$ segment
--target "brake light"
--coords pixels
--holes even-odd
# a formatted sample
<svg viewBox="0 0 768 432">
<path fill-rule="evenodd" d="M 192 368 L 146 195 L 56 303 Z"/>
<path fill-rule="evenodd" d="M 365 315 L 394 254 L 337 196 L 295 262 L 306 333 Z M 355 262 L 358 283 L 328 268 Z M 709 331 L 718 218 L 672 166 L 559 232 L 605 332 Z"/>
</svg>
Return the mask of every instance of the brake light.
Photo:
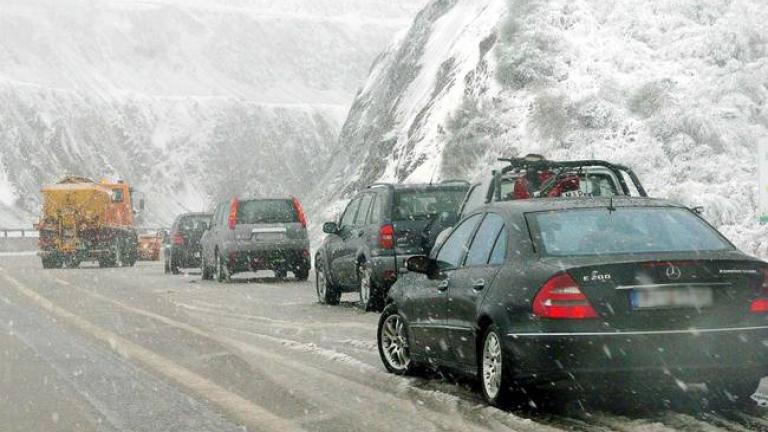
<svg viewBox="0 0 768 432">
<path fill-rule="evenodd" d="M 297 198 L 293 197 L 292 199 L 292 203 L 295 210 L 297 214 L 299 221 L 304 228 L 306 228 L 308 224 L 308 222 L 304 211 L 300 202 Z"/>
<path fill-rule="evenodd" d="M 548 280 L 542 287 L 534 299 L 533 306 L 533 313 L 543 318 L 556 319 L 589 319 L 598 317 L 597 313 L 572 277 L 566 273 L 560 273 Z"/>
<path fill-rule="evenodd" d="M 759 314 L 768 313 L 768 269 L 762 269 L 762 280 L 761 284 L 759 297 L 753 301 L 750 306 L 750 312 L 752 313 Z"/>
<path fill-rule="evenodd" d="M 185 241 L 184 236 L 183 238 L 182 234 L 177 232 L 173 235 L 172 240 L 173 245 L 182 246 L 184 245 Z"/>
<path fill-rule="evenodd" d="M 385 225 L 381 226 L 379 234 L 379 247 L 382 249 L 394 249 L 394 227 L 390 224 Z"/>
<path fill-rule="evenodd" d="M 228 226 L 230 230 L 234 230 L 237 224 L 237 216 L 239 203 L 237 198 L 234 198 L 231 202 L 230 206 L 230 210 L 228 220 Z"/>
</svg>

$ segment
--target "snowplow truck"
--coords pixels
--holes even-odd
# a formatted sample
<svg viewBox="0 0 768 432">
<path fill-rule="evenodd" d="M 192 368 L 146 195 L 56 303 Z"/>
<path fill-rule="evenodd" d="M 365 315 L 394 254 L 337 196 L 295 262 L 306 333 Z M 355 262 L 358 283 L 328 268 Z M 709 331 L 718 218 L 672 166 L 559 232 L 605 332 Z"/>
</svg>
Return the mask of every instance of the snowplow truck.
<svg viewBox="0 0 768 432">
<path fill-rule="evenodd" d="M 36 227 L 39 231 L 39 254 L 44 268 L 48 269 L 66 267 L 75 268 L 85 261 L 97 261 L 101 267 L 134 266 L 138 257 L 138 238 L 134 222 L 133 191 L 127 184 L 121 181 L 114 183 L 104 181 L 97 183 L 87 178 L 75 177 L 68 177 L 56 184 L 43 187 L 43 213 Z M 142 199 L 139 207 L 143 207 Z"/>
</svg>

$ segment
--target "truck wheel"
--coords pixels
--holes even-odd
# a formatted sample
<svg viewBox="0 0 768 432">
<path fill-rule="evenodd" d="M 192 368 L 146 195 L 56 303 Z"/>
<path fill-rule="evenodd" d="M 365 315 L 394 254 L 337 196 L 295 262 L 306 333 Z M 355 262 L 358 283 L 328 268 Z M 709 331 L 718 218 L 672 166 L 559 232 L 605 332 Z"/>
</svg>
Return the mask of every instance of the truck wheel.
<svg viewBox="0 0 768 432">
<path fill-rule="evenodd" d="M 78 268 L 81 263 L 79 259 L 78 258 L 74 256 L 70 256 L 70 257 L 65 258 L 62 263 L 66 268 L 71 269 Z"/>
<path fill-rule="evenodd" d="M 42 258 L 42 264 L 44 269 L 52 269 L 61 268 L 63 263 L 62 261 L 55 257 L 48 257 L 46 258 Z"/>
</svg>

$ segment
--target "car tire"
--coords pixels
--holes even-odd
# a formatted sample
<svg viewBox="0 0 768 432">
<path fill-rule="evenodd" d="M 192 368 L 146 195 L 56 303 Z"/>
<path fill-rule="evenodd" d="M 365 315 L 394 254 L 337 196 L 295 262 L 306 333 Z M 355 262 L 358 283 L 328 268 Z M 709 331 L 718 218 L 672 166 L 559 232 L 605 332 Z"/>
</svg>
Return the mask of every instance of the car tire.
<svg viewBox="0 0 768 432">
<path fill-rule="evenodd" d="M 209 280 L 213 279 L 213 276 L 210 270 L 210 267 L 207 266 L 204 258 L 201 257 L 201 276 L 202 280 Z"/>
<path fill-rule="evenodd" d="M 223 261 L 218 251 L 215 254 L 215 278 L 217 282 L 222 283 L 227 283 L 231 282 L 231 274 L 225 263 Z"/>
<path fill-rule="evenodd" d="M 295 270 L 294 269 L 294 274 L 297 280 L 301 281 L 305 281 L 308 280 L 310 271 L 309 268 L 303 267 L 300 268 Z"/>
<path fill-rule="evenodd" d="M 717 405 L 728 406 L 738 406 L 743 407 L 758 404 L 752 397 L 759 387 L 762 376 L 725 376 L 714 379 L 707 383 L 707 387 L 709 394 L 709 399 Z"/>
<path fill-rule="evenodd" d="M 316 260 L 315 268 L 316 272 L 316 291 L 319 304 L 337 305 L 340 303 L 341 293 L 337 286 L 336 286 L 328 279 L 323 262 L 319 260 Z"/>
<path fill-rule="evenodd" d="M 358 267 L 358 274 L 359 286 L 358 290 L 359 296 L 359 300 L 358 305 L 361 310 L 366 311 L 380 311 L 382 307 L 382 301 L 380 289 L 375 283 L 372 276 L 373 270 L 369 263 L 363 262 Z"/>
<path fill-rule="evenodd" d="M 493 406 L 500 406 L 509 400 L 509 396 L 511 392 L 510 385 L 511 380 L 508 373 L 507 360 L 504 350 L 502 334 L 496 325 L 490 325 L 483 334 L 481 342 L 478 352 L 478 369 L 481 391 L 486 402 Z"/>
<path fill-rule="evenodd" d="M 410 349 L 409 328 L 406 320 L 399 312 L 395 304 L 390 304 L 385 308 L 380 317 L 377 330 L 377 342 L 379 354 L 384 365 L 388 372 L 398 375 L 410 375 L 414 374 L 417 368 L 410 356 Z"/>
</svg>

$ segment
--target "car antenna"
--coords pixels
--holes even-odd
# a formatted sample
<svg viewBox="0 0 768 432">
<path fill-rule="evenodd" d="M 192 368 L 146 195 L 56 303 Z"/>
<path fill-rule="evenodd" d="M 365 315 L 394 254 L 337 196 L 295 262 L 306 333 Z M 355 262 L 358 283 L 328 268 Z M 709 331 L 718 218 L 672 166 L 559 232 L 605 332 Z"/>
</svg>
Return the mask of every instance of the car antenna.
<svg viewBox="0 0 768 432">
<path fill-rule="evenodd" d="M 611 213 L 617 210 L 613 203 L 613 197 L 610 197 L 608 209 L 609 213 Z"/>
</svg>

